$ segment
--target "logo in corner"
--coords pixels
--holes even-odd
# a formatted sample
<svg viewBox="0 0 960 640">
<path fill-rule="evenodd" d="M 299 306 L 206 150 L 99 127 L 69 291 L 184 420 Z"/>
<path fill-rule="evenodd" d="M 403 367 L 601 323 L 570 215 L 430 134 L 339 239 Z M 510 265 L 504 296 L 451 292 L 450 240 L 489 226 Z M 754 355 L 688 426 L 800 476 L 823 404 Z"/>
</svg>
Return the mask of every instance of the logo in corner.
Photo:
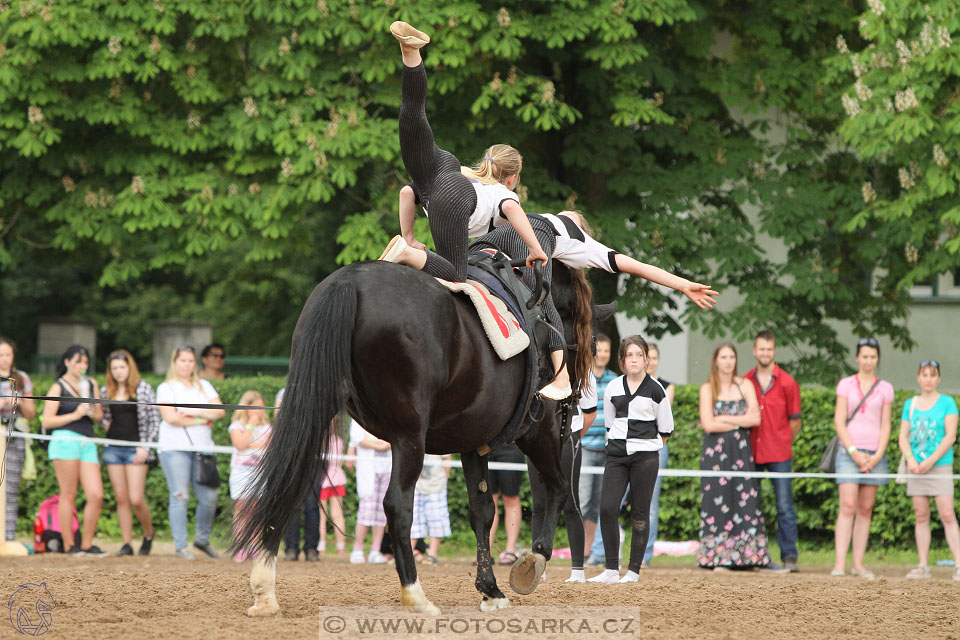
<svg viewBox="0 0 960 640">
<path fill-rule="evenodd" d="M 45 634 L 50 628 L 53 618 L 51 611 L 55 609 L 57 605 L 45 582 L 39 584 L 33 583 L 22 584 L 19 589 L 12 594 L 8 601 L 9 617 L 12 627 L 21 634 L 29 636 L 39 636 Z"/>
</svg>

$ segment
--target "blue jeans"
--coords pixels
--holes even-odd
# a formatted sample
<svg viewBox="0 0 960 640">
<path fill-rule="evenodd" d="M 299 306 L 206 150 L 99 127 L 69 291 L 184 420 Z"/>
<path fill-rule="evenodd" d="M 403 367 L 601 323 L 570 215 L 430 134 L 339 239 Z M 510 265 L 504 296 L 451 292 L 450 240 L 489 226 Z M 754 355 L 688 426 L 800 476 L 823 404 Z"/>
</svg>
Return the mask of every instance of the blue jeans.
<svg viewBox="0 0 960 640">
<path fill-rule="evenodd" d="M 195 544 L 204 544 L 209 543 L 217 502 L 218 489 L 197 484 L 195 472 L 195 461 L 193 452 L 175 451 L 163 451 L 159 456 L 169 490 L 169 505 L 168 516 L 176 550 L 186 549 L 188 543 L 187 528 L 187 514 L 190 486 L 192 482 L 197 501 L 195 516 Z"/>
<path fill-rule="evenodd" d="M 603 474 L 581 474 L 578 489 L 582 519 L 594 522 L 599 522 L 599 505 Z M 604 467 L 606 456 L 606 449 L 595 450 L 582 448 L 582 467 L 593 466 Z"/>
<path fill-rule="evenodd" d="M 649 532 L 648 541 L 642 562 L 649 564 L 654 554 L 654 544 L 658 535 L 659 515 L 659 500 L 661 491 L 662 477 L 658 475 L 652 496 L 649 520 Z M 659 453 L 659 469 L 663 469 L 667 468 L 669 457 L 669 452 L 667 443 L 665 443 Z"/>
<path fill-rule="evenodd" d="M 793 502 L 791 478 L 775 478 L 771 480 L 775 491 L 777 514 L 777 536 L 781 554 L 781 561 L 795 560 L 799 557 L 797 548 L 798 532 L 797 518 Z M 792 472 L 792 459 L 781 462 L 774 462 L 757 465 L 757 470 L 764 470 L 774 472 Z"/>
</svg>

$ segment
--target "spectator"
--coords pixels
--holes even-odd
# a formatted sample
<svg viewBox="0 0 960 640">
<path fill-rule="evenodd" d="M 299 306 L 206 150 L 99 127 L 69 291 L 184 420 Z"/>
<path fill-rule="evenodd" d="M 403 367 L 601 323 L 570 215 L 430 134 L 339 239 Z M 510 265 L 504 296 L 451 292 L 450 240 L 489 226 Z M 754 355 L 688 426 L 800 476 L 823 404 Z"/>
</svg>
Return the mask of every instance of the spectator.
<svg viewBox="0 0 960 640">
<path fill-rule="evenodd" d="M 271 426 L 265 409 L 241 409 L 235 411 L 229 428 L 232 443 L 238 452 L 231 455 L 231 468 L 229 480 L 230 496 L 234 503 L 234 530 L 240 527 L 235 517 L 244 510 L 246 501 L 256 496 L 253 492 L 256 467 L 264 449 L 268 444 L 271 430 Z M 248 390 L 241 396 L 239 404 L 243 406 L 264 406 L 263 396 L 256 390 Z M 240 549 L 233 558 L 238 562 L 242 562 L 254 556 L 249 549 Z"/>
<path fill-rule="evenodd" d="M 388 561 L 379 549 L 382 542 L 386 520 L 383 504 L 383 500 L 389 483 L 392 463 L 390 444 L 375 437 L 366 431 L 355 421 L 351 421 L 350 436 L 350 445 L 357 453 L 356 477 L 359 500 L 353 549 L 350 556 L 350 563 L 357 564 L 367 562 L 374 564 L 381 564 Z M 363 546 L 367 531 L 372 528 L 371 551 L 364 560 Z"/>
<path fill-rule="evenodd" d="M 15 352 L 15 344 L 7 338 L 0 337 L 0 424 L 10 432 L 15 429 L 22 432 L 29 432 L 29 425 L 27 421 L 35 418 L 36 410 L 33 400 L 21 398 L 16 400 L 13 395 L 33 395 L 33 386 L 29 376 L 23 371 L 16 369 L 14 362 Z M 4 463 L 4 476 L 6 491 L 6 510 L 5 541 L 15 541 L 20 482 L 28 444 L 24 438 L 12 438 L 7 440 L 6 457 Z"/>
<path fill-rule="evenodd" d="M 771 561 L 765 524 L 761 508 L 759 479 L 732 477 L 705 477 L 701 479 L 702 497 L 698 558 L 699 566 L 710 569 L 736 569 L 765 568 L 778 572 L 786 571 Z M 748 430 L 759 425 L 761 420 L 759 407 L 753 384 L 737 376 L 737 352 L 730 342 L 720 342 L 712 356 L 709 381 L 700 387 L 700 422 L 705 433 L 701 459 L 701 470 L 754 471 L 755 467 Z"/>
<path fill-rule="evenodd" d="M 341 457 L 344 452 L 344 443 L 338 432 L 336 421 L 331 431 L 331 441 L 328 451 L 329 459 L 322 477 L 320 493 L 320 510 L 319 542 L 317 550 L 321 553 L 326 553 L 326 540 L 327 518 L 328 513 L 333 525 L 337 554 L 345 552 L 345 522 L 343 512 L 343 499 L 345 495 L 346 475 L 343 469 Z"/>
<path fill-rule="evenodd" d="M 193 554 L 187 547 L 187 512 L 191 481 L 197 500 L 195 516 L 195 534 L 193 546 L 213 558 L 219 557 L 210 541 L 217 500 L 217 489 L 196 482 L 196 462 L 194 453 L 183 449 L 190 447 L 213 447 L 212 423 L 226 415 L 223 409 L 178 408 L 165 406 L 160 408 L 161 418 L 159 437 L 160 457 L 169 491 L 168 517 L 174 540 L 176 557 L 193 560 Z M 222 404 L 218 394 L 209 381 L 198 378 L 195 351 L 191 346 L 177 347 L 172 353 L 170 365 L 164 382 L 158 386 L 157 402 L 176 404 Z"/>
<path fill-rule="evenodd" d="M 589 375 L 574 413 L 570 419 L 570 433 L 563 443 L 561 454 L 561 467 L 565 474 L 569 474 L 569 488 L 563 507 L 563 513 L 569 539 L 571 560 L 571 575 L 565 582 L 585 583 L 584 564 L 585 546 L 578 488 L 580 481 L 581 456 L 580 439 L 585 428 L 589 429 L 596 415 L 597 409 L 596 385 L 593 376 Z M 544 484 L 540 479 L 538 471 L 528 459 L 527 463 L 531 489 L 533 496 L 533 510 L 531 528 L 532 538 L 536 540 L 542 528 L 545 515 L 546 495 Z"/>
<path fill-rule="evenodd" d="M 607 368 L 611 355 L 611 339 L 603 334 L 596 334 L 596 354 L 592 372 L 595 379 L 598 404 L 594 421 L 584 433 L 581 439 L 582 453 L 582 465 L 589 467 L 604 467 L 606 456 L 606 430 L 604 419 L 603 397 L 607 384 L 618 376 L 615 372 Z M 584 523 L 586 566 L 599 566 L 604 565 L 602 537 L 597 530 L 599 518 L 599 505 L 602 482 L 602 474 L 582 474 L 580 478 L 579 491 L 582 518 Z"/>
<path fill-rule="evenodd" d="M 424 464 L 415 487 L 412 524 L 410 535 L 412 548 L 416 548 L 417 539 L 429 537 L 430 541 L 427 553 L 423 559 L 434 565 L 438 563 L 438 550 L 442 538 L 451 536 L 451 530 L 447 498 L 447 481 L 451 468 L 442 466 L 438 462 L 451 460 L 451 455 L 437 455 L 427 454 L 424 458 Z"/>
<path fill-rule="evenodd" d="M 659 383 L 646 374 L 648 346 L 641 336 L 630 336 L 622 341 L 618 353 L 619 363 L 625 374 L 612 381 L 605 390 L 605 423 L 608 429 L 607 453 L 600 507 L 605 554 L 605 570 L 589 581 L 606 584 L 638 582 L 649 531 L 649 509 L 658 471 L 659 449 L 675 428 L 670 405 L 665 391 Z M 632 541 L 628 571 L 623 577 L 619 577 L 620 545 L 615 529 L 623 493 L 629 482 L 630 489 Z"/>
<path fill-rule="evenodd" d="M 659 514 L 659 504 L 662 482 L 662 477 L 658 475 L 655 484 L 651 500 L 650 515 L 650 525 L 647 546 L 644 554 L 643 563 L 644 568 L 649 567 L 654 554 L 654 546 L 658 534 Z M 659 363 L 660 355 L 659 346 L 655 343 L 648 343 L 647 375 L 659 382 L 665 391 L 669 403 L 672 410 L 676 390 L 673 384 L 656 375 Z M 669 453 L 668 444 L 665 439 L 659 453 L 659 469 L 664 469 L 668 467 Z"/>
<path fill-rule="evenodd" d="M 488 476 L 494 508 L 494 517 L 490 531 L 490 547 L 492 552 L 499 523 L 499 515 L 497 507 L 498 499 L 502 497 L 506 538 L 505 550 L 499 554 L 498 561 L 499 565 L 511 565 L 518 559 L 516 546 L 519 536 L 522 514 L 519 494 L 524 475 L 523 471 L 516 471 L 489 469 Z M 525 463 L 525 456 L 515 443 L 507 443 L 489 453 L 489 462 L 499 462 L 521 464 Z"/>
<path fill-rule="evenodd" d="M 147 463 L 156 458 L 153 448 L 128 446 L 107 445 L 103 452 L 103 460 L 116 495 L 118 519 L 124 543 L 117 556 L 133 556 L 131 505 L 141 524 L 144 536 L 138 554 L 144 556 L 150 554 L 154 533 L 150 509 L 145 497 L 145 485 L 148 469 Z M 140 405 L 104 405 L 103 425 L 108 438 L 132 442 L 153 443 L 158 439 L 160 416 L 157 406 Z M 157 400 L 153 388 L 141 378 L 134 358 L 128 351 L 120 349 L 110 353 L 107 360 L 106 384 L 101 390 L 102 396 L 108 399 L 126 401 L 133 400 L 139 403 L 153 403 Z"/>
<path fill-rule="evenodd" d="M 202 369 L 199 375 L 200 378 L 211 380 L 222 380 L 226 378 L 223 370 L 225 363 L 225 348 L 220 343 L 214 343 L 204 347 L 201 353 Z"/>
<path fill-rule="evenodd" d="M 48 400 L 44 405 L 41 422 L 44 431 L 53 433 L 48 450 L 48 459 L 53 461 L 59 487 L 58 522 L 72 522 L 78 484 L 82 485 L 86 499 L 81 544 L 70 546 L 68 553 L 79 556 L 86 555 L 101 557 L 108 555 L 92 543 L 102 509 L 103 491 L 97 446 L 86 439 L 94 437 L 93 424 L 103 418 L 102 405 L 77 402 L 76 398 L 100 397 L 96 383 L 85 375 L 89 365 L 89 352 L 83 346 L 71 345 L 61 357 L 57 366 L 57 378 L 46 395 L 62 397 L 63 401 Z M 65 533 L 64 542 L 69 537 Z"/>
<path fill-rule="evenodd" d="M 792 472 L 792 442 L 801 429 L 801 404 L 799 387 L 794 379 L 775 363 L 776 344 L 774 334 L 769 331 L 762 331 L 755 337 L 753 352 L 758 365 L 744 376 L 752 382 L 759 401 L 761 420 L 760 425 L 751 431 L 751 444 L 758 470 L 787 473 Z M 797 562 L 799 554 L 797 545 L 798 535 L 797 517 L 794 509 L 791 478 L 772 478 L 777 510 L 777 536 L 783 566 L 793 572 L 798 571 Z"/>
<path fill-rule="evenodd" d="M 856 357 L 859 368 L 858 373 L 843 379 L 838 383 L 834 425 L 841 445 L 836 456 L 836 473 L 847 475 L 837 478 L 839 497 L 839 509 L 835 532 L 835 565 L 831 575 L 844 576 L 846 556 L 852 540 L 853 554 L 852 575 L 870 580 L 874 579 L 874 574 L 863 566 L 869 535 L 870 522 L 878 486 L 888 484 L 888 480 L 872 477 L 871 473 L 888 474 L 888 464 L 885 452 L 890 436 L 894 391 L 891 383 L 879 379 L 875 372 L 880 356 L 879 342 L 874 338 L 865 338 L 858 341 Z"/>
<path fill-rule="evenodd" d="M 285 553 L 284 560 L 289 561 L 298 561 L 300 552 L 300 530 L 303 526 L 303 550 L 305 561 L 310 562 L 319 561 L 318 548 L 320 537 L 319 529 L 320 525 L 320 512 L 317 498 L 319 492 L 320 474 L 314 481 L 313 490 L 306 494 L 302 507 L 303 518 L 301 520 L 299 509 L 289 525 L 285 534 Z M 286 389 L 281 389 L 277 394 L 275 401 L 275 408 L 279 411 Z"/>
<path fill-rule="evenodd" d="M 951 477 L 953 462 L 953 447 L 956 440 L 958 421 L 958 409 L 953 397 L 937 392 L 941 376 L 939 362 L 927 359 L 920 364 L 918 378 L 921 394 L 908 401 L 903 410 L 898 442 L 910 473 L 924 476 L 923 478 L 907 480 L 907 495 L 912 497 L 916 520 L 915 534 L 920 564 L 905 576 L 912 579 L 927 579 L 931 577 L 928 556 L 931 539 L 929 498 L 934 497 L 949 547 L 954 557 L 953 581 L 960 581 L 960 534 L 953 503 L 954 487 Z"/>
</svg>

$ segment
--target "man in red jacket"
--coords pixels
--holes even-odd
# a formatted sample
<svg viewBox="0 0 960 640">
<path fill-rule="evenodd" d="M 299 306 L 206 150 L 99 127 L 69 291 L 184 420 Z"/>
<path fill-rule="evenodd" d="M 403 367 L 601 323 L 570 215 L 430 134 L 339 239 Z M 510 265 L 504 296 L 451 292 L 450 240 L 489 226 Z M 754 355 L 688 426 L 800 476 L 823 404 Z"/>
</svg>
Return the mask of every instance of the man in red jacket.
<svg viewBox="0 0 960 640">
<path fill-rule="evenodd" d="M 761 416 L 761 425 L 751 430 L 751 442 L 757 469 L 775 472 L 790 472 L 792 468 L 792 443 L 801 428 L 801 404 L 799 388 L 795 380 L 775 363 L 775 335 L 770 331 L 762 331 L 755 337 L 753 352 L 758 365 L 745 375 L 754 384 L 760 406 Z M 773 484 L 776 498 L 777 514 L 777 535 L 784 567 L 796 573 L 798 554 L 797 544 L 798 534 L 797 519 L 793 502 L 791 478 L 773 478 Z"/>
</svg>

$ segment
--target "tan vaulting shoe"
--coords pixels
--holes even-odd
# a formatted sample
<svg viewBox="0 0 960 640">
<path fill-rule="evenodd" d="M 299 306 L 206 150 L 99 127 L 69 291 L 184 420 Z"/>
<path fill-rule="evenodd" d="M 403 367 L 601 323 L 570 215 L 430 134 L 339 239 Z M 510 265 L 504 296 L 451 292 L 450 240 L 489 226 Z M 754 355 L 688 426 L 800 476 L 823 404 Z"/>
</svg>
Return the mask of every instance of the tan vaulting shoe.
<svg viewBox="0 0 960 640">
<path fill-rule="evenodd" d="M 391 262 L 395 262 L 408 247 L 407 243 L 403 239 L 400 235 L 396 235 L 387 246 L 383 253 L 380 256 L 379 260 Z"/>
<path fill-rule="evenodd" d="M 399 41 L 405 45 L 418 50 L 430 42 L 430 38 L 424 33 L 414 28 L 406 22 L 400 21 L 396 21 L 391 24 L 390 29 L 393 36 Z"/>
</svg>

